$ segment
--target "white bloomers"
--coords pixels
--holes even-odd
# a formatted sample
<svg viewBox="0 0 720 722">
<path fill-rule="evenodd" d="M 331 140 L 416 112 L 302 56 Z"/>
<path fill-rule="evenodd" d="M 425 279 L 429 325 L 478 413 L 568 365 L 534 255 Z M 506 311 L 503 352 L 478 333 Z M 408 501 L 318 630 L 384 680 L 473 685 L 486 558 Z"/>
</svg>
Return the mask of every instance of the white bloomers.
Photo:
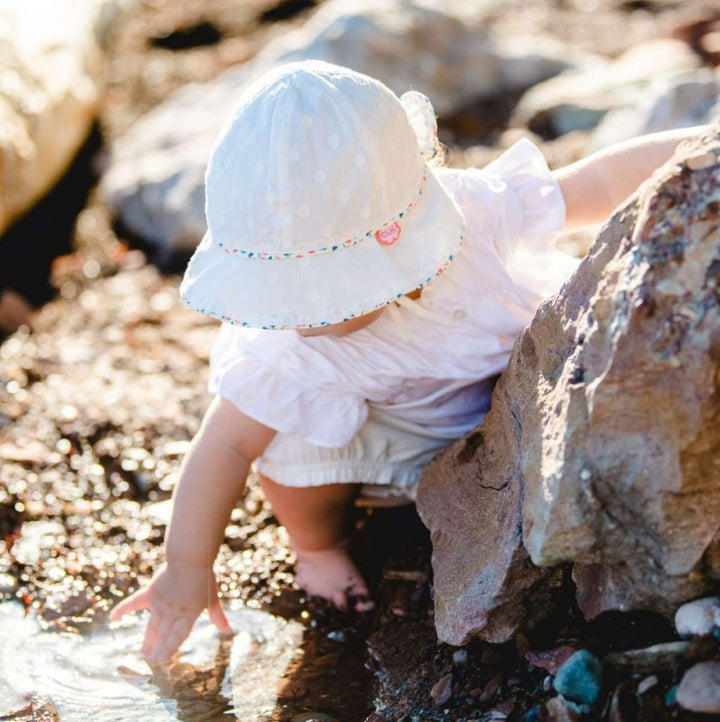
<svg viewBox="0 0 720 722">
<path fill-rule="evenodd" d="M 346 446 L 335 448 L 317 446 L 297 437 L 281 434 L 277 434 L 264 453 L 255 463 L 255 470 L 281 485 L 296 487 L 309 487 L 335 483 L 363 483 L 360 493 L 365 498 L 402 502 L 415 500 L 417 485 L 424 467 L 441 451 L 455 441 L 455 437 L 442 436 L 431 430 L 371 409 L 364 425 Z"/>
</svg>

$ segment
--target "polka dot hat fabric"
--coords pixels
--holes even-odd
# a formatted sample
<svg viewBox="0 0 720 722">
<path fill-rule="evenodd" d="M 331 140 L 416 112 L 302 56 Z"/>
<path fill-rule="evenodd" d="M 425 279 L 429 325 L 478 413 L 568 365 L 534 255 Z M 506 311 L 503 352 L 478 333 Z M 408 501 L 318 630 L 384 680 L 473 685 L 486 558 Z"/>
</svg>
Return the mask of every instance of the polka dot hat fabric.
<svg viewBox="0 0 720 722">
<path fill-rule="evenodd" d="M 426 97 L 413 91 L 398 99 L 385 85 L 367 76 L 317 60 L 283 65 L 259 79 L 245 91 L 213 147 L 206 174 L 206 211 L 208 230 L 190 262 L 181 285 L 181 295 L 191 307 L 229 323 L 262 328 L 304 328 L 337 323 L 374 310 L 429 282 L 452 261 L 461 243 L 463 216 L 426 163 L 437 151 L 437 134 L 433 110 Z"/>
</svg>

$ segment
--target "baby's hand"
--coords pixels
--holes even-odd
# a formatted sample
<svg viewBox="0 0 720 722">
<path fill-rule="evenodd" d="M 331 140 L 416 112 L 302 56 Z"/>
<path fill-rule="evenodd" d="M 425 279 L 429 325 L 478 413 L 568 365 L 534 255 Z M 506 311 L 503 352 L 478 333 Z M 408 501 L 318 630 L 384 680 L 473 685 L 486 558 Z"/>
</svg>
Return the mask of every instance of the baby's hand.
<svg viewBox="0 0 720 722">
<path fill-rule="evenodd" d="M 197 617 L 207 607 L 210 619 L 221 634 L 234 634 L 219 600 L 215 576 L 211 567 L 174 562 L 166 564 L 156 573 L 147 587 L 136 592 L 118 604 L 111 612 L 110 618 L 115 621 L 125 614 L 143 609 L 150 609 L 150 615 L 141 650 L 150 665 L 168 662 L 189 634 Z"/>
</svg>

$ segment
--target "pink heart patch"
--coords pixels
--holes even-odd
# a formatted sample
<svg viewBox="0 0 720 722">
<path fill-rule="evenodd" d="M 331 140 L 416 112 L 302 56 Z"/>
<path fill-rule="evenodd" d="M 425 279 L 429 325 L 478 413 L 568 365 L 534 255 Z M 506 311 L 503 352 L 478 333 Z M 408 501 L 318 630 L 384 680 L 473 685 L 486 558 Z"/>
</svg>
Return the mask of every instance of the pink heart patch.
<svg viewBox="0 0 720 722">
<path fill-rule="evenodd" d="M 377 231 L 375 235 L 376 240 L 383 246 L 391 246 L 399 239 L 401 232 L 401 228 L 399 222 L 394 222 Z"/>
</svg>

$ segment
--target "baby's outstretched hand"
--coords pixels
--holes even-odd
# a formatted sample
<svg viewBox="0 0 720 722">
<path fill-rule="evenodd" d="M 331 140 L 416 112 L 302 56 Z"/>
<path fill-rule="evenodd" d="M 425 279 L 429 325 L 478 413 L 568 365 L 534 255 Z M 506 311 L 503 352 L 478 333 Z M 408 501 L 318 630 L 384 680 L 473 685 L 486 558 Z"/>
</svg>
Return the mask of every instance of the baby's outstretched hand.
<svg viewBox="0 0 720 722">
<path fill-rule="evenodd" d="M 207 608 L 211 620 L 221 634 L 233 634 L 232 630 L 219 600 L 216 580 L 211 567 L 174 562 L 164 564 L 154 576 L 148 586 L 134 593 L 115 607 L 109 616 L 115 621 L 127 613 L 147 609 L 151 611 L 141 650 L 148 663 L 152 665 L 168 662 L 189 634 L 199 614 Z"/>
</svg>

